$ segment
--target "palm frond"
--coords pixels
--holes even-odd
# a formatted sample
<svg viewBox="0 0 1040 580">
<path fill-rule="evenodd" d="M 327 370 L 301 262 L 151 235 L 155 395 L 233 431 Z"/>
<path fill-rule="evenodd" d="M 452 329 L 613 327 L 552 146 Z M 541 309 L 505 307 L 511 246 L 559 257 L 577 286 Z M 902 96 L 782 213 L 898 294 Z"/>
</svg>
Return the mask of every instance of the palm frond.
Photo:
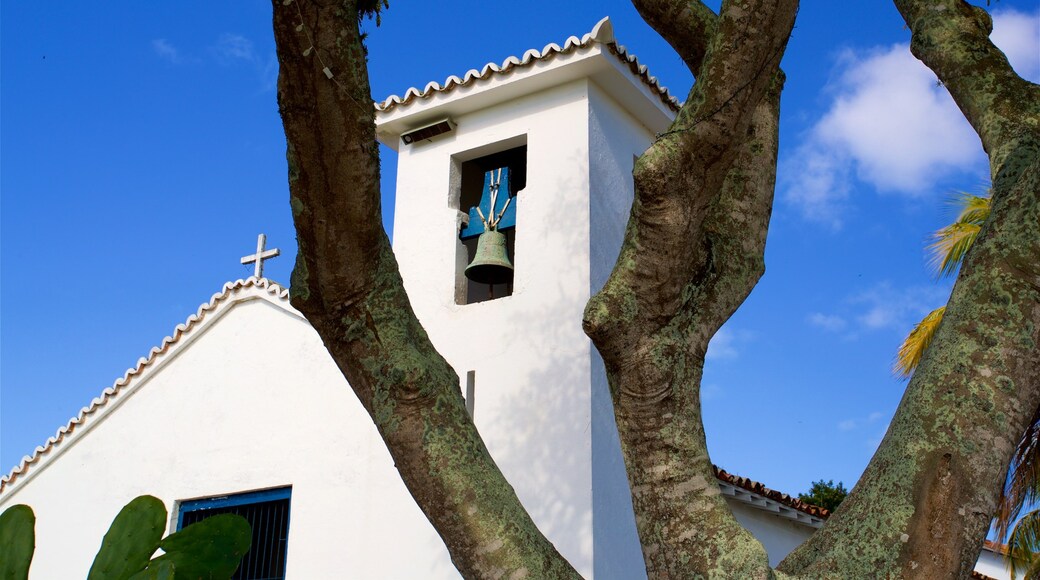
<svg viewBox="0 0 1040 580">
<path fill-rule="evenodd" d="M 1023 578 L 1034 579 L 1040 571 L 1040 511 L 1035 510 L 1028 513 L 1017 523 L 1012 531 L 1008 541 L 1008 568 L 1013 579 L 1018 578 L 1021 573 Z"/>
<path fill-rule="evenodd" d="M 937 277 L 944 277 L 956 273 L 968 251 L 977 239 L 981 226 L 970 223 L 955 222 L 936 231 L 932 236 L 934 241 L 926 247 L 930 254 L 929 264 L 935 271 Z"/>
<path fill-rule="evenodd" d="M 957 271 L 967 253 L 977 238 L 982 226 L 990 215 L 990 195 L 977 195 L 961 192 L 952 197 L 951 204 L 960 209 L 954 222 L 938 230 L 932 235 L 933 241 L 927 248 L 930 255 L 929 263 L 939 277 L 949 276 Z"/>
<path fill-rule="evenodd" d="M 945 312 L 945 306 L 933 310 L 927 315 L 913 328 L 904 341 L 899 350 L 893 365 L 893 373 L 901 378 L 909 378 L 917 367 L 924 353 L 930 345 Z"/>
<path fill-rule="evenodd" d="M 1025 505 L 1036 505 L 1040 499 L 1040 408 L 1038 408 L 1018 444 L 1013 455 L 1004 487 L 998 500 L 998 507 L 995 515 L 994 527 L 998 539 L 1003 542 L 1008 536 L 1009 530 Z"/>
<path fill-rule="evenodd" d="M 951 204 L 960 209 L 956 221 L 960 223 L 971 223 L 981 226 L 988 218 L 990 214 L 991 200 L 990 194 L 988 191 L 983 195 L 975 195 L 964 192 L 960 192 L 951 200 Z"/>
</svg>

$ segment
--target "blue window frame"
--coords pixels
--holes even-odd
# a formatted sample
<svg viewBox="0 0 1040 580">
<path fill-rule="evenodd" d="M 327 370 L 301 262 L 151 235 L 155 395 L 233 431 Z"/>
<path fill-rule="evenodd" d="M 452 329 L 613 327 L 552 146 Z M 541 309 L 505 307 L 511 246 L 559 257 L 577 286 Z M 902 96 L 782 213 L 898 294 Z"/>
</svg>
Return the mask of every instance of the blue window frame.
<svg viewBox="0 0 1040 580">
<path fill-rule="evenodd" d="M 207 498 L 180 502 L 177 530 L 215 515 L 229 513 L 240 515 L 248 521 L 252 529 L 252 544 L 231 580 L 283 580 L 285 575 L 287 540 L 290 512 L 291 487 L 280 488 Z"/>
</svg>

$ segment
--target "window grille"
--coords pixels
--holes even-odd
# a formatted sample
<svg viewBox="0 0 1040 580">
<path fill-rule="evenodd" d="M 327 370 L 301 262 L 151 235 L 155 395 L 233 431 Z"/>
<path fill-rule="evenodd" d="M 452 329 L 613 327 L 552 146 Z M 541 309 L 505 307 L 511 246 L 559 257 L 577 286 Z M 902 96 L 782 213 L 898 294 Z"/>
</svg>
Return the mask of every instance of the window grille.
<svg viewBox="0 0 1040 580">
<path fill-rule="evenodd" d="M 287 539 L 290 511 L 291 487 L 194 500 L 182 501 L 180 505 L 177 530 L 212 516 L 227 513 L 239 515 L 245 518 L 252 528 L 252 541 L 250 549 L 244 556 L 241 564 L 232 576 L 232 580 L 283 580 L 285 576 Z"/>
</svg>

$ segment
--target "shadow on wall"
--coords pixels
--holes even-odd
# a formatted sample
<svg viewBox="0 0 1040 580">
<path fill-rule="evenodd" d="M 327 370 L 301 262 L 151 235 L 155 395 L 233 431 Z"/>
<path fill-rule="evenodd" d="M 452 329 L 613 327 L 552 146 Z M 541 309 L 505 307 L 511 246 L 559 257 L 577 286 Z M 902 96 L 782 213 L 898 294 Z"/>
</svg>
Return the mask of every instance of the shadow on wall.
<svg viewBox="0 0 1040 580">
<path fill-rule="evenodd" d="M 514 296 L 516 307 L 506 324 L 520 333 L 504 339 L 514 347 L 533 354 L 534 364 L 518 369 L 510 382 L 518 387 L 498 397 L 498 404 L 481 412 L 481 392 L 496 388 L 495 377 L 478 377 L 475 420 L 478 426 L 493 424 L 496 436 L 486 444 L 540 529 L 581 572 L 590 575 L 592 559 L 591 446 L 589 351 L 591 347 L 581 328 L 581 317 L 588 293 L 588 280 L 581 274 L 588 271 L 588 204 L 581 194 L 568 202 L 562 192 L 587 191 L 587 174 L 560 175 L 548 192 L 527 188 L 526 196 L 560 196 L 561 204 L 538 204 L 550 209 L 534 215 L 518 216 L 516 266 L 519 276 L 527 279 Z M 563 166 L 579 168 L 585 166 L 576 156 Z"/>
</svg>

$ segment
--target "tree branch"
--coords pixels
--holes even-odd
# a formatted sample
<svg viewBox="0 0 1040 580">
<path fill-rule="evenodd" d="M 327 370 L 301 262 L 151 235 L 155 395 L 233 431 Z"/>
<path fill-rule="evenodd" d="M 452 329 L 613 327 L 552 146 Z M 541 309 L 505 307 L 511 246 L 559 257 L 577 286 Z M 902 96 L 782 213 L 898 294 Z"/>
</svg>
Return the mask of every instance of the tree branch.
<svg viewBox="0 0 1040 580">
<path fill-rule="evenodd" d="M 764 549 L 734 518 L 719 492 L 706 447 L 700 411 L 699 390 L 707 342 L 744 299 L 764 270 L 762 257 L 775 180 L 779 95 L 783 83 L 778 64 L 793 24 L 797 1 L 725 2 L 713 37 L 701 41 L 688 37 L 705 29 L 664 26 L 660 32 L 688 58 L 698 59 L 698 43 L 706 47 L 703 63 L 687 61 L 689 68 L 702 71 L 674 125 L 638 160 L 635 172 L 636 196 L 618 262 L 603 290 L 586 307 L 584 325 L 606 363 L 648 574 L 652 577 L 696 577 L 764 578 L 772 575 Z M 656 21 L 670 23 L 666 15 L 696 8 L 678 0 L 669 4 L 645 1 L 637 4 L 642 12 L 654 11 Z"/>
<path fill-rule="evenodd" d="M 292 302 L 311 322 L 378 428 L 409 491 L 443 539 L 458 570 L 468 578 L 574 578 L 578 575 L 538 530 L 494 462 L 466 412 L 457 374 L 434 348 L 410 307 L 389 242 L 381 227 L 378 156 L 365 53 L 359 31 L 358 3 L 308 0 L 274 1 L 274 27 L 280 65 L 279 104 L 286 133 L 291 205 L 300 246 L 291 286 Z"/>
<path fill-rule="evenodd" d="M 1015 76 L 1004 57 L 987 38 L 992 24 L 986 12 L 956 0 L 895 0 L 913 32 L 912 51 L 939 76 L 984 142 L 994 179 L 992 214 L 967 256 L 935 338 L 918 366 L 886 435 L 856 487 L 823 528 L 783 561 L 778 569 L 814 577 L 968 577 L 988 529 L 1014 447 L 1040 401 L 1040 179 L 1040 101 L 1035 86 Z"/>
<path fill-rule="evenodd" d="M 895 4 L 912 32 L 911 52 L 932 70 L 950 93 L 966 118 L 979 135 L 993 167 L 998 169 L 1015 145 L 1015 138 L 1021 131 L 1034 132 L 1040 129 L 1040 87 L 1019 77 L 1009 64 L 1006 57 L 989 39 L 992 28 L 992 19 L 986 10 L 959 0 L 895 0 Z"/>
<path fill-rule="evenodd" d="M 664 38 L 681 57 L 695 77 L 699 75 L 701 66 L 707 51 L 709 41 L 714 35 L 717 22 L 717 15 L 699 0 L 690 0 L 686 2 L 676 2 L 656 0 L 633 0 L 633 4 L 642 18 Z"/>
</svg>

